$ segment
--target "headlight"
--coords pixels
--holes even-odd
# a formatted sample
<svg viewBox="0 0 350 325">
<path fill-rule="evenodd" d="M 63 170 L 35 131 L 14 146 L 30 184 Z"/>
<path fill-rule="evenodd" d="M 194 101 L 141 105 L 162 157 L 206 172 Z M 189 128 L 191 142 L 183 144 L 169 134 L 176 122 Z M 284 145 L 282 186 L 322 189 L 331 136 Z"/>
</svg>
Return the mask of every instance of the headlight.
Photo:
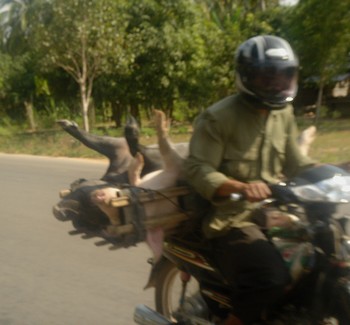
<svg viewBox="0 0 350 325">
<path fill-rule="evenodd" d="M 335 175 L 334 177 L 312 184 L 291 187 L 292 192 L 297 196 L 299 200 L 304 201 L 319 202 L 344 203 L 350 203 L 350 176 Z"/>
</svg>

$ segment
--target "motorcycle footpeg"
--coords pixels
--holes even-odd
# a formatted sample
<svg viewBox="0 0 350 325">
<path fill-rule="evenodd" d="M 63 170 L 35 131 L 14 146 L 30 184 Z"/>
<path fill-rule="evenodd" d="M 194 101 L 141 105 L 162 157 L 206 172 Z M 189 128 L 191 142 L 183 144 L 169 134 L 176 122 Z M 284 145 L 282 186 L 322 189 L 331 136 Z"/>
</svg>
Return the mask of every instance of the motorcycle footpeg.
<svg viewBox="0 0 350 325">
<path fill-rule="evenodd" d="M 170 325 L 174 324 L 163 316 L 158 313 L 150 308 L 144 305 L 140 304 L 135 309 L 134 316 L 134 320 L 136 324 L 145 325 Z"/>
</svg>

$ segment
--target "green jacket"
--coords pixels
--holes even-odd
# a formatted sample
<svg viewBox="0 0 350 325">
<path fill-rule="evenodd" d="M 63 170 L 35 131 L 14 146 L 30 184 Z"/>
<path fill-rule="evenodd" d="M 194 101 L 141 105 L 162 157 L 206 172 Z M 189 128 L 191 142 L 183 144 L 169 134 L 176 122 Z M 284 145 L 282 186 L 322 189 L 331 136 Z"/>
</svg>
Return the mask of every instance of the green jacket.
<svg viewBox="0 0 350 325">
<path fill-rule="evenodd" d="M 262 180 L 271 183 L 275 183 L 286 177 L 290 177 L 296 174 L 302 169 L 315 163 L 300 153 L 297 141 L 298 132 L 295 122 L 292 105 L 288 105 L 282 109 L 271 111 L 268 116 L 259 113 L 256 107 L 241 95 L 227 97 L 210 107 L 197 118 L 191 140 L 189 157 L 185 162 L 185 169 L 187 181 L 202 196 L 213 203 L 215 207 L 215 213 L 204 222 L 204 232 L 209 238 L 222 234 L 231 227 L 242 227 L 250 224 L 249 219 L 250 211 L 255 206 L 247 202 L 233 203 L 226 199 L 215 200 L 213 196 L 218 187 L 229 178 L 247 182 Z"/>
</svg>

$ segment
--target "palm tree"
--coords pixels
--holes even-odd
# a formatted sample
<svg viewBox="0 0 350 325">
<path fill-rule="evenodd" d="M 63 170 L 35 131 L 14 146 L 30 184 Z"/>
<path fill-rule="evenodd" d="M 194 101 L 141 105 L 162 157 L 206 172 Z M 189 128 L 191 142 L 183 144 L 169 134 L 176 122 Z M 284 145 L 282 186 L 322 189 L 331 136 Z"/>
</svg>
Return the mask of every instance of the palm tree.
<svg viewBox="0 0 350 325">
<path fill-rule="evenodd" d="M 30 56 L 30 49 L 28 45 L 30 14 L 34 6 L 35 0 L 0 0 L 0 40 L 1 48 L 4 52 L 9 54 L 13 57 L 20 58 L 16 61 L 23 61 L 22 58 L 26 56 L 26 62 Z M 36 87 L 31 87 L 26 90 L 23 100 L 27 118 L 31 130 L 36 130 L 36 124 L 34 119 L 33 106 L 33 93 L 32 89 Z"/>
<path fill-rule="evenodd" d="M 2 36 L 2 44 L 8 52 L 16 54 L 20 53 L 24 51 L 27 45 L 28 32 L 30 19 L 30 13 L 33 7 L 35 0 L 0 0 L 0 28 Z"/>
</svg>

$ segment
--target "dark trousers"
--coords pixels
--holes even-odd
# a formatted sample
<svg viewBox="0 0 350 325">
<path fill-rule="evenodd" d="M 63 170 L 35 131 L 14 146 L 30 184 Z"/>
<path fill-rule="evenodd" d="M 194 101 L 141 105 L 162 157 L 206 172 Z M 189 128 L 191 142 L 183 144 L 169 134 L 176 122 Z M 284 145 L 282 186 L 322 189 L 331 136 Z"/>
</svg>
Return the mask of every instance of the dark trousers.
<svg viewBox="0 0 350 325">
<path fill-rule="evenodd" d="M 232 287 L 232 295 L 233 313 L 238 317 L 246 324 L 251 324 L 260 319 L 262 314 L 272 308 L 280 299 L 289 281 L 289 274 L 287 269 L 281 256 L 277 250 L 266 238 L 258 227 L 252 226 L 243 228 L 232 228 L 228 234 L 212 240 L 216 261 L 219 268 Z"/>
</svg>

